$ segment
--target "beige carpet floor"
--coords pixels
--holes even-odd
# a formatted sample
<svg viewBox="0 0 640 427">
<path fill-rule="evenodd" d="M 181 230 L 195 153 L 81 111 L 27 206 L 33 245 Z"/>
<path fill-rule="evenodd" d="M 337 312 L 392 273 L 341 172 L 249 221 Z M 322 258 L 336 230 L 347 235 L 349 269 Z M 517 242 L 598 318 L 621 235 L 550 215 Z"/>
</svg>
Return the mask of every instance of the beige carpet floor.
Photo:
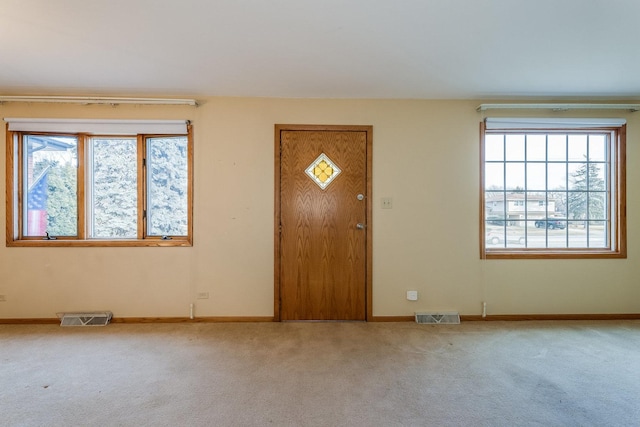
<svg viewBox="0 0 640 427">
<path fill-rule="evenodd" d="M 470 322 L 459 325 L 438 326 L 397 323 L 113 324 L 103 327 L 61 327 L 54 325 L 0 325 L 0 425 L 5 426 L 640 426 L 640 321 L 562 321 L 558 322 Z"/>
</svg>

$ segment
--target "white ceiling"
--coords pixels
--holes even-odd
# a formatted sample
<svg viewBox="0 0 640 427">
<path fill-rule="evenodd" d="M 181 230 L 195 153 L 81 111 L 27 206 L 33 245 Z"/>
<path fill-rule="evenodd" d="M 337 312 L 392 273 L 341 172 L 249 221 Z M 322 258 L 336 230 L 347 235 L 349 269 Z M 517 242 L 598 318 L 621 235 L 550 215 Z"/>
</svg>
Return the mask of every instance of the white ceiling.
<svg viewBox="0 0 640 427">
<path fill-rule="evenodd" d="M 575 97 L 632 99 L 640 96 L 639 0 L 0 0 L 0 95 L 237 96 L 363 98 L 455 98 Z"/>
</svg>

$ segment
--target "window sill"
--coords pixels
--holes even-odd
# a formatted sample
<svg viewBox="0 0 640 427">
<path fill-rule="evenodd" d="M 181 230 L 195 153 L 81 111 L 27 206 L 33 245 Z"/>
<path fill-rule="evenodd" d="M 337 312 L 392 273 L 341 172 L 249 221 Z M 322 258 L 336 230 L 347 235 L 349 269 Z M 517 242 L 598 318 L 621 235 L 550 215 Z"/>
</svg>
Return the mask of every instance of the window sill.
<svg viewBox="0 0 640 427">
<path fill-rule="evenodd" d="M 548 249 L 540 250 L 535 249 L 513 250 L 500 250 L 493 249 L 485 251 L 482 257 L 484 259 L 623 259 L 627 258 L 626 251 L 615 251 L 604 249 L 601 250 L 567 249 L 553 251 Z"/>
<path fill-rule="evenodd" d="M 156 239 L 136 240 L 70 240 L 61 239 L 53 240 L 7 240 L 6 247 L 189 247 L 193 246 L 192 241 L 188 239 L 175 239 L 169 240 Z"/>
</svg>

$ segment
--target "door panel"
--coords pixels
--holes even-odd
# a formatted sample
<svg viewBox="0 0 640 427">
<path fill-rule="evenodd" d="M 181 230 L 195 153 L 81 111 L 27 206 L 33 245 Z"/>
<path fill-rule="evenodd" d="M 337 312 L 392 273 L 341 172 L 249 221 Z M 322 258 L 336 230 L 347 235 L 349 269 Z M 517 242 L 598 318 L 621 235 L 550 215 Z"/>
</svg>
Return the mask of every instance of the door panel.
<svg viewBox="0 0 640 427">
<path fill-rule="evenodd" d="M 281 130 L 279 135 L 280 141 L 279 270 L 280 320 L 366 320 L 367 258 L 367 230 L 357 226 L 367 224 L 367 160 L 368 136 L 366 131 L 314 130 Z M 320 166 L 338 166 L 329 168 L 328 176 L 318 169 L 320 180 L 329 181 L 324 190 L 305 172 L 323 153 L 329 160 Z"/>
</svg>

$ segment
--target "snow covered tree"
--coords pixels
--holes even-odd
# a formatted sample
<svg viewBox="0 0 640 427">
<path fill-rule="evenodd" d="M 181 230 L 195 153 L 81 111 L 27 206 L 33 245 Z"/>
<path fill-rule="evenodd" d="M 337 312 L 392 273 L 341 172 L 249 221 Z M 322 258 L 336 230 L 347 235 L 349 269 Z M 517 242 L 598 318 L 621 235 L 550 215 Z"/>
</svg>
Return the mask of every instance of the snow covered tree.
<svg viewBox="0 0 640 427">
<path fill-rule="evenodd" d="M 605 200 L 605 182 L 601 174 L 601 168 L 600 164 L 592 162 L 586 162 L 581 165 L 579 169 L 574 172 L 571 177 L 572 187 L 568 194 L 568 210 L 570 219 L 604 219 L 606 207 Z"/>
</svg>

